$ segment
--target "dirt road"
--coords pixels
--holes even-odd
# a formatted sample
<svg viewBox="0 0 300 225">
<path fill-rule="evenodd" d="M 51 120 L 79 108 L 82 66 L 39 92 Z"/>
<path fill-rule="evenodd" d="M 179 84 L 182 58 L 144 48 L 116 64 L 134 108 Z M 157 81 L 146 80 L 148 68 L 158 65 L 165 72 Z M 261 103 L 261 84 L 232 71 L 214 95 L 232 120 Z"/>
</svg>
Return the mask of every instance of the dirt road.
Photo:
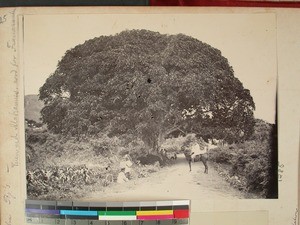
<svg viewBox="0 0 300 225">
<path fill-rule="evenodd" d="M 91 193 L 81 200 L 88 201 L 132 201 L 160 199 L 160 200 L 167 199 L 187 199 L 203 201 L 205 199 L 216 199 L 220 200 L 224 199 L 235 199 L 244 198 L 243 194 L 230 186 L 227 182 L 226 183 L 210 165 L 209 170 L 209 174 L 204 174 L 204 167 L 202 162 L 192 163 L 192 172 L 189 172 L 188 164 L 183 155 L 178 155 L 178 159 L 172 166 L 163 168 L 158 172 L 153 173 L 148 177 L 135 180 L 131 180 L 125 183 L 121 184 L 116 183 L 111 185 L 104 190 Z"/>
</svg>

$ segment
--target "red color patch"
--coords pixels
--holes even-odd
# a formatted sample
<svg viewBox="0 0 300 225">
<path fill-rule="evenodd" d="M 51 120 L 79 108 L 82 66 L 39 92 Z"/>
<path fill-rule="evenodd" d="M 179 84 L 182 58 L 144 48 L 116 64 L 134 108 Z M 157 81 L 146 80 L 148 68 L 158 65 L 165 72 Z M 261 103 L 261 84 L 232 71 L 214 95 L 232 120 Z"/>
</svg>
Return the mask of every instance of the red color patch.
<svg viewBox="0 0 300 225">
<path fill-rule="evenodd" d="M 174 210 L 174 218 L 179 218 L 177 219 L 182 218 L 189 218 L 189 210 Z"/>
</svg>

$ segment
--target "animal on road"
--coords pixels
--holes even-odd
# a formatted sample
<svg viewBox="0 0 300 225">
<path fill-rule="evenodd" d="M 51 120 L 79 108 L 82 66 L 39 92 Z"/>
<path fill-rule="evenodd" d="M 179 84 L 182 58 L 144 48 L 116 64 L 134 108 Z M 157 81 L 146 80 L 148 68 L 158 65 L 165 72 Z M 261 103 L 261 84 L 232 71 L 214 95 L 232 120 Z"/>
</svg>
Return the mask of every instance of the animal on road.
<svg viewBox="0 0 300 225">
<path fill-rule="evenodd" d="M 181 148 L 189 165 L 190 171 L 192 171 L 191 164 L 193 162 L 202 162 L 205 168 L 204 173 L 208 174 L 208 156 L 207 147 L 204 143 L 204 141 L 200 142 L 200 144 L 194 140 L 190 140 L 181 147 L 183 148 Z"/>
</svg>

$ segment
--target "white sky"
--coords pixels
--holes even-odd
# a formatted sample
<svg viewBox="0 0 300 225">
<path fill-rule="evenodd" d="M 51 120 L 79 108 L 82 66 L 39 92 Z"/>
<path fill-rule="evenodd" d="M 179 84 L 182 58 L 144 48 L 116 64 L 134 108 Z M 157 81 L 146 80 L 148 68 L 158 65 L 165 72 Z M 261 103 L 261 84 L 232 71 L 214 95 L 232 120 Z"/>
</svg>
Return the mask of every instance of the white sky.
<svg viewBox="0 0 300 225">
<path fill-rule="evenodd" d="M 58 62 L 67 50 L 92 38 L 104 35 L 110 35 L 118 33 L 126 29 L 146 29 L 159 32 L 165 34 L 175 34 L 182 33 L 198 39 L 222 51 L 222 55 L 228 59 L 235 72 L 235 76 L 239 78 L 245 88 L 249 89 L 256 105 L 255 117 L 274 123 L 275 119 L 275 101 L 277 74 L 276 47 L 276 23 L 274 14 L 182 14 L 178 15 L 166 14 L 149 14 L 145 15 L 133 14 L 94 14 L 90 15 L 86 14 L 71 14 L 69 15 L 35 15 L 25 16 L 24 43 L 24 75 L 25 95 L 30 94 L 38 94 L 38 90 L 44 83 L 47 77 L 55 71 Z"/>
</svg>

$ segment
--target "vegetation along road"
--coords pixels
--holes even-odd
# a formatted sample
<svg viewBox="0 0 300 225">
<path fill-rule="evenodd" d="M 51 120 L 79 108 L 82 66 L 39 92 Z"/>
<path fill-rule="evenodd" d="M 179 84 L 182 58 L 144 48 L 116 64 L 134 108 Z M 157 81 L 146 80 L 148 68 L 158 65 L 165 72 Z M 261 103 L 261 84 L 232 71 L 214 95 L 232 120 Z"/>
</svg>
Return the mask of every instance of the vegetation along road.
<svg viewBox="0 0 300 225">
<path fill-rule="evenodd" d="M 90 201 L 132 201 L 136 200 L 171 199 L 177 198 L 197 200 L 201 200 L 209 198 L 212 199 L 214 198 L 219 200 L 222 199 L 245 198 L 243 194 L 234 188 L 218 175 L 217 171 L 212 167 L 209 168 L 209 174 L 203 174 L 204 168 L 203 164 L 199 162 L 192 165 L 192 172 L 190 172 L 186 161 L 183 154 L 180 154 L 175 164 L 169 167 L 162 168 L 159 172 L 153 173 L 148 177 L 129 181 L 121 184 L 114 183 L 101 191 L 97 191 L 86 196 L 81 200 Z"/>
</svg>

